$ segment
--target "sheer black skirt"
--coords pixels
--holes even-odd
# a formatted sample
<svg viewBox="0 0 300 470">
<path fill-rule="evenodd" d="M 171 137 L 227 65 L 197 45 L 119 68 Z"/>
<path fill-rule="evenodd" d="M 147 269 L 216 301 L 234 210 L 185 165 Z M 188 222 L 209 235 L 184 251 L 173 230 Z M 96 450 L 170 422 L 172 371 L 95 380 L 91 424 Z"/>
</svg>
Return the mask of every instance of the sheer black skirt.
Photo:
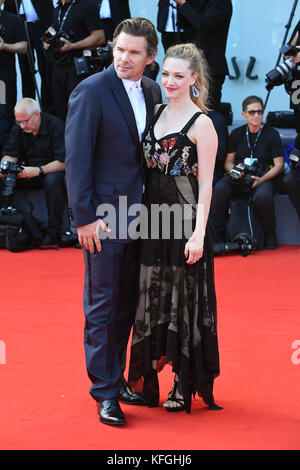
<svg viewBox="0 0 300 470">
<path fill-rule="evenodd" d="M 197 200 L 198 183 L 194 177 L 165 175 L 152 170 L 148 190 L 148 208 L 156 204 L 165 204 L 169 206 L 175 203 L 186 206 L 182 213 L 182 219 L 178 222 L 178 214 L 171 219 L 170 237 L 164 238 L 161 231 L 158 239 L 151 238 L 143 240 L 140 276 L 140 293 L 133 333 L 129 371 L 129 383 L 136 391 L 143 394 L 147 399 L 149 406 L 159 406 L 159 388 L 157 374 L 166 363 L 170 363 L 174 372 L 178 375 L 186 411 L 190 412 L 192 395 L 199 394 L 209 406 L 214 407 L 213 388 L 214 378 L 219 375 L 219 356 L 217 334 L 217 318 L 212 245 L 207 232 L 205 238 L 203 256 L 198 262 L 192 265 L 187 264 L 184 255 L 185 245 L 188 239 L 185 235 L 178 239 L 175 233 L 179 223 L 191 218 L 195 221 L 195 204 Z M 149 228 L 154 215 L 149 214 Z M 153 369 L 153 361 L 157 361 L 156 370 Z"/>
</svg>

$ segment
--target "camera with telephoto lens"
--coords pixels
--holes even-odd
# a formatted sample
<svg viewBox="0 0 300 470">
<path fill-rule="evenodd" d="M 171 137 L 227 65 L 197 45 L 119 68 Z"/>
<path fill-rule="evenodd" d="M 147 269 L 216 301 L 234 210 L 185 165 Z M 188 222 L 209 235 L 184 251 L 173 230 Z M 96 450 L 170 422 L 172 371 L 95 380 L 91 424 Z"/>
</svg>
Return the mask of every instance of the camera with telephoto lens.
<svg viewBox="0 0 300 470">
<path fill-rule="evenodd" d="M 289 156 L 291 168 L 293 170 L 299 171 L 300 169 L 300 133 L 298 133 L 295 139 L 294 146 L 295 144 L 295 148 L 292 151 Z"/>
<path fill-rule="evenodd" d="M 298 149 L 293 149 L 289 156 L 291 167 L 293 170 L 300 171 L 300 150 Z"/>
<path fill-rule="evenodd" d="M 9 197 L 13 194 L 16 184 L 17 176 L 23 169 L 24 168 L 17 163 L 10 161 L 4 160 L 6 161 L 2 161 L 0 165 L 0 169 L 1 173 L 6 175 L 6 177 L 4 181 L 4 189 L 2 193 L 4 197 Z"/>
<path fill-rule="evenodd" d="M 272 90 L 275 86 L 279 86 L 285 83 L 291 79 L 291 73 L 296 66 L 296 64 L 292 62 L 290 58 L 288 58 L 278 65 L 273 70 L 266 74 L 266 84 L 267 82 L 266 88 L 268 91 Z M 293 57 L 297 55 L 300 50 L 293 46 L 285 45 L 281 47 L 280 51 L 284 56 Z"/>
<path fill-rule="evenodd" d="M 5 28 L 1 23 L 0 25 L 0 37 L 2 37 L 2 39 L 5 33 Z"/>
<path fill-rule="evenodd" d="M 225 243 L 217 243 L 213 245 L 214 256 L 218 256 L 228 254 L 239 254 L 244 257 L 248 256 L 252 251 L 256 249 L 257 243 L 249 234 L 245 233 L 240 233 L 231 242 Z"/>
<path fill-rule="evenodd" d="M 74 57 L 74 62 L 77 76 L 87 76 L 101 71 L 106 68 L 112 63 L 113 59 L 112 46 L 108 44 L 95 48 L 87 49 L 83 50 L 83 55 L 79 57 Z"/>
<path fill-rule="evenodd" d="M 250 158 L 245 158 L 243 163 L 239 163 L 239 165 L 235 166 L 231 169 L 229 174 L 230 180 L 232 184 L 240 185 L 242 189 L 246 192 L 250 191 L 252 186 L 254 182 L 252 175 L 261 176 L 259 169 L 259 165 L 258 165 L 257 161 L 252 159 L 252 163 Z"/>
<path fill-rule="evenodd" d="M 49 27 L 42 38 L 42 40 L 50 46 L 52 50 L 57 51 L 58 51 L 64 46 L 64 42 L 60 40 L 62 39 L 60 38 L 64 38 L 70 41 L 72 36 L 72 34 L 71 33 L 67 34 L 67 33 L 63 31 L 59 31 L 57 32 L 53 27 Z"/>
</svg>

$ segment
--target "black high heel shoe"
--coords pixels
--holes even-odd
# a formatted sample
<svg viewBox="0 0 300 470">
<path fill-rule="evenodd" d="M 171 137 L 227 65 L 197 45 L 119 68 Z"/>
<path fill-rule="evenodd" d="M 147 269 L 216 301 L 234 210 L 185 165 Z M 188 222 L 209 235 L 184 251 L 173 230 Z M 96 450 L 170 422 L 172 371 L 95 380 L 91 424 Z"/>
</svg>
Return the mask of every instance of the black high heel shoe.
<svg viewBox="0 0 300 470">
<path fill-rule="evenodd" d="M 182 398 L 180 398 L 176 396 L 176 392 L 178 391 L 178 382 L 174 380 L 174 384 L 172 389 L 171 392 L 169 392 L 167 401 L 170 401 L 168 400 L 175 402 L 181 406 L 164 406 L 165 409 L 170 412 L 175 412 L 184 411 L 185 409 L 183 396 Z"/>
</svg>

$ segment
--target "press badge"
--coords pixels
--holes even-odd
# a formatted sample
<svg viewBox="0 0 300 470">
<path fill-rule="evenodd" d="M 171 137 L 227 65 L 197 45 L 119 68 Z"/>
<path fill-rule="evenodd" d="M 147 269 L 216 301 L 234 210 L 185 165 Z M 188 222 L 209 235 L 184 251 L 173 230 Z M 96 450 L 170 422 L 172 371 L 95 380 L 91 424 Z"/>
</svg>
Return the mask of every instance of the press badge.
<svg viewBox="0 0 300 470">
<path fill-rule="evenodd" d="M 258 159 L 256 158 L 250 157 L 246 157 L 244 160 L 244 164 L 248 166 L 252 166 L 255 162 L 257 162 Z"/>
</svg>

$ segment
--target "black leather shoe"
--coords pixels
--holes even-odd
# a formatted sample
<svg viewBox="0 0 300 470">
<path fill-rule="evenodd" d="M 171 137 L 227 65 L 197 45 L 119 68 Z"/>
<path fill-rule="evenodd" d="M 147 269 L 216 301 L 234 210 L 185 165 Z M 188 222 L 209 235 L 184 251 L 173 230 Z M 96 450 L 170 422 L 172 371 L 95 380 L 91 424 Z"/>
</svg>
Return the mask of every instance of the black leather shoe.
<svg viewBox="0 0 300 470">
<path fill-rule="evenodd" d="M 97 411 L 99 415 L 100 422 L 110 425 L 124 425 L 126 422 L 124 415 L 120 407 L 118 399 L 109 399 L 105 400 L 100 403 L 97 403 Z"/>
<path fill-rule="evenodd" d="M 147 402 L 145 398 L 141 395 L 135 392 L 125 380 L 123 377 L 120 382 L 120 389 L 119 393 L 118 398 L 119 401 L 125 404 L 132 405 L 147 405 Z"/>
</svg>

